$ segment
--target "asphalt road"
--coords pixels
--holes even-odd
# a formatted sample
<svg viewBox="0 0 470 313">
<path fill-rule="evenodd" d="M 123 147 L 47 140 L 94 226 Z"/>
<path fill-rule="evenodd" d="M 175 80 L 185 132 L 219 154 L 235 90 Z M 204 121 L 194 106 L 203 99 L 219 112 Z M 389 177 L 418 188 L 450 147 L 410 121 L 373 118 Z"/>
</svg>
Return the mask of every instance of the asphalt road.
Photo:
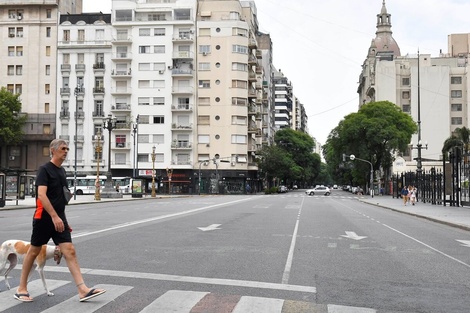
<svg viewBox="0 0 470 313">
<path fill-rule="evenodd" d="M 0 311 L 7 312 L 32 312 L 169 312 L 233 312 L 237 313 L 264 312 L 470 312 L 470 248 L 459 244 L 456 240 L 470 240 L 470 232 L 362 203 L 349 193 L 336 190 L 331 196 L 306 196 L 300 190 L 284 194 L 245 196 L 200 196 L 90 204 L 69 206 L 67 210 L 79 259 L 87 284 L 107 287 L 107 293 L 86 304 L 78 302 L 75 289 L 65 265 L 53 266 L 51 261 L 45 271 L 49 284 L 56 286 L 53 297 L 46 297 L 36 274 L 32 278 L 30 293 L 36 300 L 28 305 L 13 300 L 14 289 L 7 291 L 0 280 Z M 0 240 L 15 239 L 29 240 L 33 209 L 0 212 Z M 18 286 L 19 270 L 15 269 L 9 276 L 11 285 Z"/>
</svg>

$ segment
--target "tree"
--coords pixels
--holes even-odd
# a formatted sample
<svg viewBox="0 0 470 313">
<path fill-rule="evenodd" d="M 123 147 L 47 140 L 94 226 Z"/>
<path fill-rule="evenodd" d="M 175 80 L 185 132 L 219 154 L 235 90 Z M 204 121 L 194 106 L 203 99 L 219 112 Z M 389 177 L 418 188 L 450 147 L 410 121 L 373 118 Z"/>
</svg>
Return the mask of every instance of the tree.
<svg viewBox="0 0 470 313">
<path fill-rule="evenodd" d="M 442 150 L 443 154 L 446 154 L 455 147 L 460 147 L 463 151 L 465 155 L 467 155 L 469 151 L 470 139 L 470 129 L 466 127 L 461 127 L 463 128 L 458 128 L 454 130 L 454 135 L 445 140 Z"/>
<path fill-rule="evenodd" d="M 13 94 L 4 87 L 0 88 L 0 146 L 3 147 L 9 145 L 15 145 L 21 143 L 22 139 L 24 135 L 23 128 L 27 118 L 26 116 L 18 116 L 18 114 L 21 110 L 22 105 L 20 99 L 19 100 L 20 94 Z"/>
<path fill-rule="evenodd" d="M 373 102 L 363 105 L 358 112 L 347 115 L 330 134 L 323 149 L 325 159 L 329 165 L 330 170 L 334 171 L 336 175 L 340 173 L 344 174 L 348 171 L 352 173 L 352 178 L 359 183 L 365 184 L 368 180 L 367 176 L 363 173 L 370 173 L 370 165 L 364 162 L 355 162 L 352 171 L 346 165 L 340 170 L 336 170 L 343 163 L 342 158 L 343 153 L 348 155 L 353 154 L 357 157 L 370 161 L 375 169 L 382 167 L 386 172 L 391 167 L 396 153 L 405 152 L 408 148 L 409 143 L 413 134 L 417 132 L 417 125 L 413 120 L 409 114 L 403 112 L 399 107 L 392 103 L 387 101 L 381 101 L 379 102 Z"/>
</svg>

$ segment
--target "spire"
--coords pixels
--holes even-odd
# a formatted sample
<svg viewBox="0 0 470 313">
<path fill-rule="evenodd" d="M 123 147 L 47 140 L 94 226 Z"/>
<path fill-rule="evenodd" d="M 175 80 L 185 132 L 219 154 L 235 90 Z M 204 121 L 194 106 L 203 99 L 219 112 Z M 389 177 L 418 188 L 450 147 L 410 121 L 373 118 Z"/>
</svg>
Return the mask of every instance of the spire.
<svg viewBox="0 0 470 313">
<path fill-rule="evenodd" d="M 380 14 L 377 14 L 377 26 L 375 42 L 378 52 L 383 51 L 393 52 L 394 56 L 400 56 L 400 50 L 398 45 L 394 39 L 392 35 L 391 24 L 391 15 L 387 11 L 385 0 L 383 0 Z"/>
</svg>

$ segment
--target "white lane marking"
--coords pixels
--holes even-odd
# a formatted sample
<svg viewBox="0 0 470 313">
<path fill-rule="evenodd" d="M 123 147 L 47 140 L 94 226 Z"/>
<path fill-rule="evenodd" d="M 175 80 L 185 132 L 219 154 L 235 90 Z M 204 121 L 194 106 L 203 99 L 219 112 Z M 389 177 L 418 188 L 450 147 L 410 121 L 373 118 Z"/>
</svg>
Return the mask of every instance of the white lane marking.
<svg viewBox="0 0 470 313">
<path fill-rule="evenodd" d="M 377 312 L 376 310 L 367 308 L 357 307 L 346 306 L 327 304 L 328 313 L 373 313 Z"/>
<path fill-rule="evenodd" d="M 106 293 L 103 294 L 86 303 L 86 304 L 79 302 L 79 296 L 77 295 L 48 309 L 41 312 L 42 313 L 54 313 L 58 312 L 77 313 L 91 313 L 95 312 L 121 295 L 134 288 L 130 286 L 112 285 L 99 284 L 95 286 L 95 288 L 106 289 Z"/>
<path fill-rule="evenodd" d="M 190 312 L 193 307 L 205 296 L 209 293 L 207 292 L 185 291 L 174 290 L 170 290 L 161 296 L 156 300 L 139 312 L 142 313 L 168 312 L 181 313 L 185 313 Z"/>
<path fill-rule="evenodd" d="M 0 292 L 0 312 L 2 312 L 17 305 L 29 305 L 21 302 L 17 300 L 12 296 L 16 293 L 17 287 L 12 287 L 12 289 L 5 291 Z M 28 283 L 28 290 L 30 294 L 33 298 L 46 293 L 45 292 L 41 279 L 37 279 Z M 46 282 L 50 291 L 70 283 L 70 281 L 54 280 L 48 280 L 46 276 Z"/>
<path fill-rule="evenodd" d="M 291 268 L 292 267 L 293 257 L 295 246 L 297 238 L 298 228 L 299 223 L 303 204 L 304 203 L 304 199 L 302 199 L 302 200 L 295 225 L 290 247 L 282 279 L 282 284 L 287 284 L 289 280 Z"/>
<path fill-rule="evenodd" d="M 316 293 L 316 288 L 309 286 L 294 285 L 262 282 L 241 280 L 211 278 L 197 277 L 150 273 L 107 270 L 81 268 L 82 274 L 127 278 L 146 279 L 150 280 L 169 281 L 181 282 L 186 283 L 207 284 L 242 287 L 261 289 L 280 290 L 312 293 Z M 69 273 L 68 267 L 59 267 L 45 266 L 46 271 L 51 272 Z M 16 268 L 21 267 L 19 264 Z"/>
<path fill-rule="evenodd" d="M 381 224 L 384 226 L 408 238 L 432 250 L 446 257 L 463 265 L 469 268 L 470 268 L 470 264 L 468 264 L 443 252 L 419 240 L 396 229 L 392 227 L 385 224 Z"/>
<path fill-rule="evenodd" d="M 244 296 L 240 300 L 235 307 L 232 313 L 281 313 L 284 301 L 285 300 L 267 298 L 255 297 Z"/>
<path fill-rule="evenodd" d="M 206 210 L 212 208 L 231 204 L 250 200 L 251 198 L 236 200 L 234 201 L 222 203 L 195 209 L 188 210 L 176 213 L 168 214 L 151 218 L 120 224 L 107 228 L 99 230 L 76 234 L 71 236 L 74 238 L 78 238 L 92 235 L 110 231 L 120 229 L 137 225 L 156 221 L 174 217 L 188 214 Z"/>
</svg>

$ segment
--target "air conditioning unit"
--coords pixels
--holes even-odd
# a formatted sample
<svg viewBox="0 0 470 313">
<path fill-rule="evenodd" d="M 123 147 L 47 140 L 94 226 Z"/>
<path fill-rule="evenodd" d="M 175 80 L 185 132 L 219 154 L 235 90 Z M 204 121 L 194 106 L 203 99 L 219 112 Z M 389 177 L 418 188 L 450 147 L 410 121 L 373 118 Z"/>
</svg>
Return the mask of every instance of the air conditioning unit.
<svg viewBox="0 0 470 313">
<path fill-rule="evenodd" d="M 20 20 L 22 20 L 22 16 L 20 15 L 18 15 L 17 19 Z"/>
<path fill-rule="evenodd" d="M 9 156 L 9 160 L 11 161 L 15 160 L 15 156 Z"/>
<path fill-rule="evenodd" d="M 164 70 L 159 70 L 159 74 L 164 74 Z"/>
<path fill-rule="evenodd" d="M 174 68 L 172 66 L 168 66 L 168 69 L 171 70 Z"/>
<path fill-rule="evenodd" d="M 207 55 L 207 52 L 203 52 L 202 55 L 205 56 Z"/>
<path fill-rule="evenodd" d="M 231 165 L 234 166 L 235 166 L 236 163 L 235 162 L 231 162 Z"/>
</svg>

